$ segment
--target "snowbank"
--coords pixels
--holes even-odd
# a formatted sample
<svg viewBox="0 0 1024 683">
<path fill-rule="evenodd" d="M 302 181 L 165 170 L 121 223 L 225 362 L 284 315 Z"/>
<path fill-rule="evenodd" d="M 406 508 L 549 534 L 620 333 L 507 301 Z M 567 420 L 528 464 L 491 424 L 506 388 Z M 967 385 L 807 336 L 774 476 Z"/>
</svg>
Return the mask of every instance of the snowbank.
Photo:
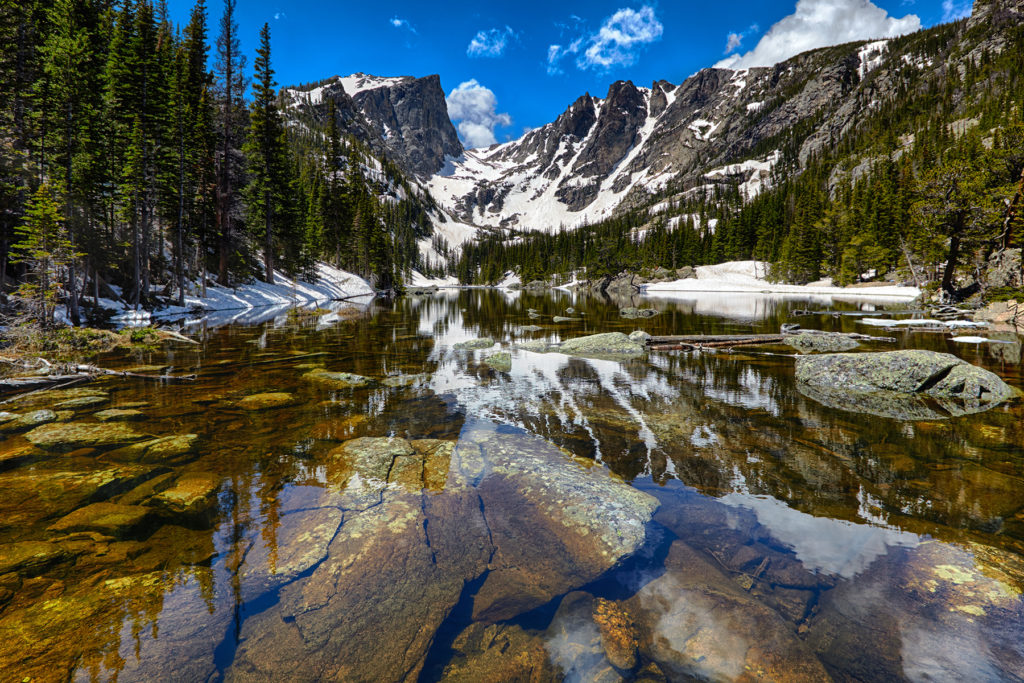
<svg viewBox="0 0 1024 683">
<path fill-rule="evenodd" d="M 152 313 L 131 310 L 129 306 L 117 301 L 101 300 L 101 305 L 108 309 L 123 311 L 112 320 L 126 326 L 149 325 L 153 319 L 186 318 L 186 325 L 202 323 L 217 325 L 232 323 L 253 323 L 268 320 L 296 306 L 320 304 L 343 298 L 359 296 L 353 303 L 368 302 L 374 291 L 364 279 L 321 262 L 317 267 L 318 279 L 316 283 L 294 280 L 275 270 L 275 285 L 258 281 L 231 288 L 215 286 L 207 288 L 206 297 L 185 296 L 185 307 L 171 306 L 159 309 Z"/>
<path fill-rule="evenodd" d="M 645 286 L 645 293 L 670 298 L 679 293 L 691 294 L 704 292 L 725 293 L 763 293 L 793 295 L 821 295 L 852 300 L 871 300 L 875 299 L 912 300 L 920 295 L 920 290 L 913 287 L 891 286 L 848 288 L 814 285 L 792 285 L 766 282 L 765 278 L 769 267 L 768 263 L 755 261 L 738 261 L 709 266 L 696 267 L 697 278 L 649 284 Z"/>
<path fill-rule="evenodd" d="M 452 276 L 441 278 L 430 278 L 413 269 L 411 279 L 407 284 L 414 287 L 429 287 L 433 286 L 442 287 L 455 287 L 459 286 L 458 278 Z"/>
</svg>

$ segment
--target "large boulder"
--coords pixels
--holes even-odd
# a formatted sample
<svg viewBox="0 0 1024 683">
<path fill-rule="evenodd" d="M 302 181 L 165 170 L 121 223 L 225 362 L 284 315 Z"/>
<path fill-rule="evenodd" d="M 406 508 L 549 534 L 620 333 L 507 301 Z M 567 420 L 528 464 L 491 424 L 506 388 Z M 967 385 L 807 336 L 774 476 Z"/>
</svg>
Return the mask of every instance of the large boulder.
<svg viewBox="0 0 1024 683">
<path fill-rule="evenodd" d="M 832 407 L 906 420 L 929 419 L 980 412 L 993 407 L 1015 395 L 1014 390 L 993 373 L 975 366 L 949 354 L 918 350 L 904 350 L 879 353 L 847 354 L 830 354 L 798 357 L 796 361 L 796 378 L 800 391 L 811 398 Z"/>
<path fill-rule="evenodd" d="M 478 429 L 465 431 L 459 442 L 368 437 L 349 441 L 329 452 L 313 485 L 294 486 L 282 491 L 278 550 L 254 537 L 238 571 L 247 601 L 276 587 L 276 602 L 243 623 L 237 655 L 225 674 L 225 680 L 323 679 L 361 681 L 418 679 L 440 626 L 469 589 L 480 586 L 472 605 L 486 622 L 511 617 L 538 606 L 601 575 L 645 539 L 645 524 L 658 504 L 652 497 L 628 486 L 598 468 L 575 464 L 557 447 L 534 437 Z M 553 672 L 541 643 L 517 629 L 496 628 L 487 633 L 516 647 L 508 656 L 486 643 L 455 643 L 466 655 L 483 648 L 483 659 L 451 671 L 454 680 L 507 680 L 522 673 L 550 676 Z M 493 664 L 506 674 L 485 673 Z"/>
<path fill-rule="evenodd" d="M 988 263 L 984 274 L 985 286 L 990 289 L 997 288 L 1019 288 L 1024 285 L 1022 281 L 1021 256 L 1021 248 L 1007 249 L 994 254 Z"/>
</svg>

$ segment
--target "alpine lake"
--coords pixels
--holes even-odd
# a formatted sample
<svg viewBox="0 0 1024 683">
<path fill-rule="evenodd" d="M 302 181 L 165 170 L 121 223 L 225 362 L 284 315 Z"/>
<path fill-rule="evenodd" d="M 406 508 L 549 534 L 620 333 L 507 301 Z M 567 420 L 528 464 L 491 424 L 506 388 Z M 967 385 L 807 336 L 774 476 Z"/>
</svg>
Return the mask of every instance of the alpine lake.
<svg viewBox="0 0 1024 683">
<path fill-rule="evenodd" d="M 956 416 L 939 409 L 914 421 L 825 405 L 799 392 L 789 346 L 647 353 L 635 358 L 587 357 L 522 350 L 516 343 L 640 329 L 655 335 L 777 333 L 782 324 L 897 337 L 896 343 L 863 342 L 861 352 L 914 348 L 953 353 L 1024 389 L 1021 340 L 1010 333 L 981 346 L 956 343 L 947 335 L 866 327 L 857 315 L 790 316 L 795 309 L 857 312 L 863 305 L 741 294 L 627 302 L 492 290 L 444 290 L 430 295 L 286 312 L 259 323 L 185 328 L 200 344 L 175 343 L 88 359 L 98 366 L 150 374 L 197 375 L 194 381 L 171 384 L 116 377 L 28 395 L 5 403 L 0 446 L 0 681 L 847 681 L 991 681 L 1024 679 L 1024 403 L 1014 398 L 984 412 Z M 619 317 L 625 305 L 654 306 L 660 315 L 635 321 Z M 494 348 L 456 348 L 457 342 L 492 337 Z"/>
</svg>

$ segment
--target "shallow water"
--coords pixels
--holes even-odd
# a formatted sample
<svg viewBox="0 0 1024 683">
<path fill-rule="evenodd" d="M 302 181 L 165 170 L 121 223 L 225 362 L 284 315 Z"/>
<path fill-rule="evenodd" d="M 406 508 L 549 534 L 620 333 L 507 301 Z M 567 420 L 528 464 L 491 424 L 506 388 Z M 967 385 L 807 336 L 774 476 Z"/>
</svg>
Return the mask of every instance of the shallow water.
<svg viewBox="0 0 1024 683">
<path fill-rule="evenodd" d="M 1 408 L 21 414 L 47 407 L 73 411 L 60 419 L 96 424 L 98 412 L 118 407 L 141 412 L 123 426 L 148 437 L 196 434 L 188 446 L 169 454 L 141 454 L 110 444 L 44 451 L 14 432 L 0 438 L 0 680 L 840 680 L 1012 680 L 1024 678 L 1024 403 L 1018 400 L 981 414 L 925 421 L 901 421 L 827 408 L 797 392 L 789 347 L 699 353 L 657 352 L 633 360 L 589 359 L 513 350 L 510 342 L 642 329 L 654 334 L 775 333 L 793 309 L 822 309 L 821 301 L 742 295 L 653 302 L 660 316 L 623 321 L 610 301 L 475 290 L 380 302 L 336 315 L 288 314 L 258 325 L 192 329 L 201 346 L 179 344 L 94 359 L 104 367 L 199 375 L 195 382 L 168 386 L 114 378 L 66 395 L 9 403 Z M 897 336 L 897 344 L 866 344 L 864 349 L 923 348 L 953 352 L 1024 389 L 1020 342 L 971 346 L 938 334 L 872 329 L 854 316 L 817 315 L 795 319 L 807 327 Z M 496 350 L 454 350 L 453 344 L 485 335 L 513 352 L 510 372 L 498 372 L 483 361 Z M 335 387 L 314 377 L 317 368 L 369 377 L 370 387 Z M 397 437 L 383 456 L 344 450 L 358 437 Z M 280 406 L 254 410 L 241 399 L 267 392 L 290 394 Z M 551 323 L 570 304 L 583 314 L 580 322 Z M 386 460 L 378 481 L 366 462 Z M 93 405 L 55 406 L 84 395 Z M 834 303 L 833 310 L 855 311 L 855 303 Z"/>
</svg>

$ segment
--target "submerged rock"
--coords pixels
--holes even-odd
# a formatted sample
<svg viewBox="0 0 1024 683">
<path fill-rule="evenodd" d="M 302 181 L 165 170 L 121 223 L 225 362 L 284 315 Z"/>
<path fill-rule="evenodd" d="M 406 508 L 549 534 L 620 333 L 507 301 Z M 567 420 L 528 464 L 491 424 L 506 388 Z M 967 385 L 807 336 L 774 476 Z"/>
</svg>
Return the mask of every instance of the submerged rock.
<svg viewBox="0 0 1024 683">
<path fill-rule="evenodd" d="M 640 649 L 674 680 L 753 681 L 773 681 L 814 682 L 831 680 L 822 664 L 779 615 L 750 596 L 734 581 L 681 541 L 674 541 L 665 562 L 666 572 L 645 585 L 623 605 L 637 623 L 640 634 Z"/>
<path fill-rule="evenodd" d="M 490 355 L 484 360 L 489 366 L 500 372 L 510 372 L 512 367 L 512 361 L 511 354 L 507 352 L 501 352 Z"/>
<path fill-rule="evenodd" d="M 257 411 L 290 406 L 295 405 L 297 401 L 293 394 L 285 392 L 272 392 L 250 395 L 245 397 L 238 401 L 237 406 L 245 410 L 253 411 Z"/>
<path fill-rule="evenodd" d="M 860 346 L 859 342 L 844 335 L 831 333 L 801 333 L 786 337 L 785 343 L 802 353 L 832 353 L 848 351 Z"/>
<path fill-rule="evenodd" d="M 625 334 L 618 332 L 612 332 L 575 338 L 562 342 L 558 350 L 562 353 L 573 355 L 615 356 L 633 356 L 642 355 L 645 351 L 645 347 L 641 344 L 632 340 Z"/>
<path fill-rule="evenodd" d="M 10 433 L 27 430 L 45 424 L 58 420 L 58 413 L 49 409 L 41 409 L 20 415 L 7 414 L 12 416 L 0 425 L 0 432 Z"/>
<path fill-rule="evenodd" d="M 95 399 L 109 400 L 109 392 L 93 387 L 81 387 L 71 389 L 54 389 L 29 393 L 12 399 L 12 403 L 20 407 L 43 406 L 54 408 L 59 404 L 71 400 L 83 398 L 89 398 L 95 400 L 88 406 L 103 402 Z"/>
<path fill-rule="evenodd" d="M 653 317 L 659 314 L 659 311 L 649 308 L 626 307 L 619 310 L 620 317 L 629 319 L 644 318 L 648 318 Z"/>
<path fill-rule="evenodd" d="M 104 459 L 123 462 L 156 463 L 180 463 L 195 454 L 198 438 L 197 434 L 185 434 L 157 438 L 117 449 L 104 454 Z"/>
<path fill-rule="evenodd" d="M 108 397 L 104 395 L 89 395 L 61 401 L 55 404 L 54 407 L 60 409 L 78 409 L 97 406 L 108 402 Z"/>
<path fill-rule="evenodd" d="M 557 667 L 552 663 L 543 637 L 530 634 L 515 624 L 485 624 L 477 622 L 472 624 L 456 637 L 452 647 L 456 655 L 445 668 L 441 680 L 453 683 L 505 683 L 509 681 L 520 681 L 532 683 L 553 683 L 565 679 Z"/>
<path fill-rule="evenodd" d="M 139 534 L 148 524 L 152 511 L 149 507 L 101 502 L 85 506 L 72 512 L 51 525 L 48 529 L 55 532 L 93 531 L 120 539 Z"/>
<path fill-rule="evenodd" d="M 1014 396 L 1014 390 L 993 373 L 975 366 L 949 354 L 918 350 L 905 350 L 879 353 L 847 354 L 832 354 L 800 357 L 796 359 L 796 378 L 801 392 L 829 406 L 899 419 L 933 419 L 945 416 L 924 402 L 924 398 L 932 399 L 950 415 L 963 415 L 987 410 Z"/>
<path fill-rule="evenodd" d="M 216 495 L 221 483 L 220 477 L 211 473 L 200 472 L 196 473 L 186 473 L 180 476 L 171 487 L 162 491 L 151 498 L 149 504 L 173 516 L 182 516 L 197 521 L 204 520 L 216 504 Z"/>
<path fill-rule="evenodd" d="M 57 544 L 41 541 L 25 541 L 14 543 L 0 544 L 0 575 L 6 574 L 10 572 L 17 572 L 30 575 L 66 557 L 65 551 Z"/>
<path fill-rule="evenodd" d="M 94 413 L 93 417 L 102 422 L 129 421 L 141 421 L 147 419 L 145 413 L 135 409 L 109 409 Z"/>
<path fill-rule="evenodd" d="M 496 550 L 490 573 L 474 599 L 474 618 L 489 621 L 504 620 L 536 607 L 569 590 L 593 580 L 640 547 L 646 537 L 646 524 L 658 506 L 656 499 L 621 482 L 601 468 L 580 464 L 570 459 L 565 452 L 545 440 L 526 434 L 500 434 L 481 430 L 463 435 L 452 457 L 452 466 L 470 481 L 482 476 L 475 488 L 485 508 L 490 533 Z"/>
<path fill-rule="evenodd" d="M 345 372 L 334 372 L 323 369 L 316 369 L 302 375 L 303 379 L 322 386 L 332 389 L 337 389 L 360 388 L 372 385 L 374 381 L 367 377 Z"/>
<path fill-rule="evenodd" d="M 488 337 L 478 338 L 457 343 L 453 345 L 453 348 L 458 349 L 484 349 L 491 348 L 495 343 L 493 339 Z"/>
<path fill-rule="evenodd" d="M 388 376 L 382 380 L 381 384 L 388 387 L 397 388 L 414 386 L 429 383 L 432 377 L 430 373 L 421 373 L 417 374 Z"/>
<path fill-rule="evenodd" d="M 73 423 L 51 423 L 37 427 L 26 434 L 25 438 L 37 446 L 49 450 L 71 450 L 84 447 L 102 447 L 128 444 L 146 439 L 146 435 L 138 432 L 124 423 L 100 424 L 71 422 Z"/>
</svg>

